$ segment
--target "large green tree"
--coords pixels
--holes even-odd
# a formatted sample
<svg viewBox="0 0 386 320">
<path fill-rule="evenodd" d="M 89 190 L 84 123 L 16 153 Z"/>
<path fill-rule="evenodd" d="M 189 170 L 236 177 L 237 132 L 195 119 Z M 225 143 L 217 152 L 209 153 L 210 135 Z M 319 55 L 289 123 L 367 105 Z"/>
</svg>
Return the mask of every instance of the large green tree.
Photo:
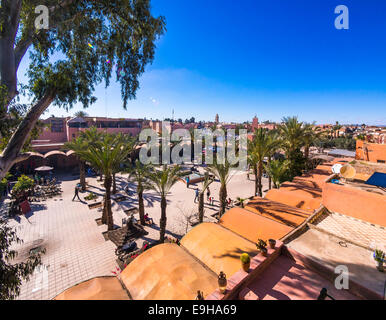
<svg viewBox="0 0 386 320">
<path fill-rule="evenodd" d="M 39 0 L 1 0 L 0 21 L 0 122 L 1 126 L 10 121 L 9 114 L 10 108 L 21 92 L 23 87 L 32 98 L 32 103 L 22 120 L 13 133 L 0 156 L 0 178 L 4 177 L 15 162 L 25 159 L 28 155 L 20 153 L 39 118 L 51 103 L 68 109 L 78 102 L 82 103 L 85 108 L 91 105 L 97 99 L 92 95 L 96 85 L 104 81 L 107 87 L 113 75 L 120 84 L 124 108 L 126 108 L 128 100 L 134 98 L 139 85 L 138 79 L 145 69 L 146 65 L 153 61 L 155 50 L 155 41 L 165 30 L 164 17 L 153 17 L 151 13 L 150 0 L 47 0 L 43 2 Z M 49 8 L 49 22 L 48 29 L 37 29 L 34 24 L 39 15 L 35 13 L 36 7 L 43 4 Z M 28 72 L 28 83 L 23 85 L 18 82 L 17 73 L 21 62 L 28 51 L 30 56 Z"/>
</svg>

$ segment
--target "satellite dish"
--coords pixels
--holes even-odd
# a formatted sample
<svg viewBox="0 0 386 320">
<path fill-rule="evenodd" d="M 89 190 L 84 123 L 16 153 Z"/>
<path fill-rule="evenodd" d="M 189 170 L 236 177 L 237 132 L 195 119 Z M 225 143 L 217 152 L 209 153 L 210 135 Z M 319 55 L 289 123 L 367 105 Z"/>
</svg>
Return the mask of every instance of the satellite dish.
<svg viewBox="0 0 386 320">
<path fill-rule="evenodd" d="M 342 164 L 337 164 L 339 163 L 335 164 L 332 166 L 332 172 L 336 174 L 339 174 L 341 169 L 343 166 Z"/>
<path fill-rule="evenodd" d="M 345 164 L 340 170 L 340 174 L 345 178 L 348 179 L 352 179 L 356 175 L 356 171 L 354 167 L 349 164 Z"/>
</svg>

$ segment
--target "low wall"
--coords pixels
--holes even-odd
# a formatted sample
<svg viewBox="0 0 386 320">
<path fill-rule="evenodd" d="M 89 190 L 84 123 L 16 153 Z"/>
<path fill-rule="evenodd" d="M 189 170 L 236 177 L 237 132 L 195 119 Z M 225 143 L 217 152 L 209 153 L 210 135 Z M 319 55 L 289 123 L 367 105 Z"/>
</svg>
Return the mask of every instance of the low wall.
<svg viewBox="0 0 386 320">
<path fill-rule="evenodd" d="M 241 269 L 227 279 L 227 288 L 225 293 L 223 294 L 217 289 L 211 294 L 206 297 L 206 300 L 237 300 L 241 291 L 256 279 L 260 275 L 266 270 L 266 268 L 280 256 L 283 245 L 281 241 L 277 240 L 275 249 L 271 249 L 267 246 L 268 252 L 267 257 L 264 257 L 260 254 L 254 256 L 251 260 L 249 272 L 245 272 L 245 271 Z M 240 269 L 241 267 L 241 261 L 240 263 Z"/>
</svg>

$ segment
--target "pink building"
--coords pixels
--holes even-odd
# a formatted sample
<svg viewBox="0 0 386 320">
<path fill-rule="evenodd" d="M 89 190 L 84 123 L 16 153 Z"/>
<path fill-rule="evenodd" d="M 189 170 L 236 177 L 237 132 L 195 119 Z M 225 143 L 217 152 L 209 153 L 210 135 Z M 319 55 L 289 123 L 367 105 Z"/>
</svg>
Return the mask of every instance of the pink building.
<svg viewBox="0 0 386 320">
<path fill-rule="evenodd" d="M 78 136 L 80 132 L 88 129 L 95 126 L 98 130 L 110 133 L 121 133 L 133 136 L 139 134 L 142 128 L 143 119 L 127 119 L 123 118 L 119 119 L 100 117 L 87 117 L 83 118 L 79 117 L 71 118 L 60 118 L 52 117 L 42 121 L 49 126 L 47 126 L 37 140 L 32 141 L 32 147 L 34 151 L 42 153 L 54 150 L 59 150 L 63 147 L 64 143 L 70 141 Z"/>
</svg>

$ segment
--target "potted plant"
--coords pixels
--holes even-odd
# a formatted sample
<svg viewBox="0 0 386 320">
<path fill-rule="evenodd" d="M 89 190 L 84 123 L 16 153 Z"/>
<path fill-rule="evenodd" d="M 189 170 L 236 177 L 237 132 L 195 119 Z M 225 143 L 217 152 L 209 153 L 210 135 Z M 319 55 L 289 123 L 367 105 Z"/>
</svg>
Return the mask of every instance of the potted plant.
<svg viewBox="0 0 386 320">
<path fill-rule="evenodd" d="M 241 198 L 242 197 L 237 197 L 237 201 L 235 205 L 237 206 L 241 206 L 239 207 L 244 208 L 244 204 L 247 199 Z"/>
<path fill-rule="evenodd" d="M 384 272 L 384 268 L 383 264 L 385 259 L 385 254 L 382 250 L 378 249 L 377 248 L 374 252 L 373 256 L 375 261 L 378 263 L 377 268 L 380 272 Z"/>
<path fill-rule="evenodd" d="M 267 243 L 263 240 L 261 239 L 260 238 L 256 244 L 257 249 L 261 252 L 261 253 L 265 258 L 267 255 Z"/>
<path fill-rule="evenodd" d="M 269 244 L 269 245 L 271 249 L 275 249 L 276 244 L 276 240 L 272 239 L 270 239 L 268 240 Z"/>
<path fill-rule="evenodd" d="M 250 257 L 248 253 L 243 253 L 240 257 L 241 262 L 242 266 L 242 269 L 246 272 L 248 272 L 250 267 Z"/>
<path fill-rule="evenodd" d="M 227 282 L 226 276 L 224 272 L 222 270 L 218 276 L 218 284 L 220 293 L 224 294 L 226 292 Z"/>
</svg>

